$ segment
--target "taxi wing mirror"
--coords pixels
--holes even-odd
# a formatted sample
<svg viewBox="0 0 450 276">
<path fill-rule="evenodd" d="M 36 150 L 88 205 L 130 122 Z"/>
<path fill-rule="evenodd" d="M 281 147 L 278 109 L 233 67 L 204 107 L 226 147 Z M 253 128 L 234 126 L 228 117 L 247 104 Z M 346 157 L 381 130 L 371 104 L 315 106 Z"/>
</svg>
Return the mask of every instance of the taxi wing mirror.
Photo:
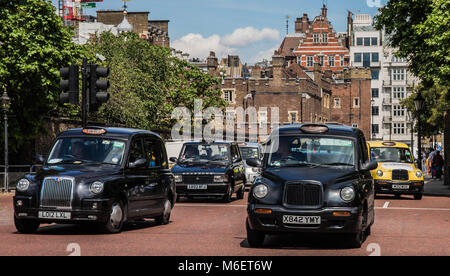
<svg viewBox="0 0 450 276">
<path fill-rule="evenodd" d="M 34 164 L 43 164 L 45 161 L 44 157 L 42 155 L 38 154 L 34 156 Z"/>
<path fill-rule="evenodd" d="M 250 158 L 246 160 L 247 165 L 251 166 L 252 167 L 262 167 L 262 161 L 260 159 L 254 158 Z"/>
<path fill-rule="evenodd" d="M 145 167 L 145 166 L 147 162 L 147 160 L 145 159 L 139 159 L 134 162 L 130 162 L 129 164 L 129 168 L 131 169 Z"/>
<path fill-rule="evenodd" d="M 170 157 L 169 160 L 170 162 L 177 163 L 178 159 L 175 157 Z"/>
<path fill-rule="evenodd" d="M 378 162 L 372 161 L 368 162 L 365 162 L 367 163 L 363 164 L 361 169 L 367 171 L 375 170 L 378 166 Z"/>
</svg>

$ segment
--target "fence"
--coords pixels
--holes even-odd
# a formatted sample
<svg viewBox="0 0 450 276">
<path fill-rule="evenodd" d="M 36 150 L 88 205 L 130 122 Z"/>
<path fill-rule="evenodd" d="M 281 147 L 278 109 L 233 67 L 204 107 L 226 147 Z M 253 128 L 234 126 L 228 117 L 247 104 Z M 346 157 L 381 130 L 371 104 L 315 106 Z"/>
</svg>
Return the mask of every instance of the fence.
<svg viewBox="0 0 450 276">
<path fill-rule="evenodd" d="M 0 191 L 6 191 L 6 189 L 11 190 L 15 190 L 15 186 L 18 180 L 22 178 L 25 174 L 29 174 L 30 170 L 33 165 L 10 165 L 8 166 L 9 170 L 6 176 L 7 181 L 8 185 L 5 185 L 5 167 L 4 165 L 0 165 Z M 37 167 L 39 166 L 34 166 Z"/>
</svg>

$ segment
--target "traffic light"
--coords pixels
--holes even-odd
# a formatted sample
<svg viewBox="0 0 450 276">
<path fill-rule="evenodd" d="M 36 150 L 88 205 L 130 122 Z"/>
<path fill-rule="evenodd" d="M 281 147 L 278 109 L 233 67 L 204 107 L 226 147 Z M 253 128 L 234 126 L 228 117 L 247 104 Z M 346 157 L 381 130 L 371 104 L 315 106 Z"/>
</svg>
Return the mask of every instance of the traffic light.
<svg viewBox="0 0 450 276">
<path fill-rule="evenodd" d="M 105 79 L 99 79 L 102 78 L 107 78 L 109 75 L 109 68 L 101 67 L 95 64 L 90 64 L 88 67 L 89 73 L 88 84 L 89 88 L 88 97 L 88 104 L 90 112 L 96 112 L 101 104 L 108 102 L 110 94 L 106 92 L 101 92 L 107 90 L 110 85 L 109 80 Z"/>
<path fill-rule="evenodd" d="M 60 82 L 60 88 L 64 91 L 60 95 L 60 102 L 63 103 L 79 104 L 79 67 L 75 65 L 71 65 L 73 66 L 65 67 L 60 69 L 60 75 L 62 79 Z"/>
</svg>

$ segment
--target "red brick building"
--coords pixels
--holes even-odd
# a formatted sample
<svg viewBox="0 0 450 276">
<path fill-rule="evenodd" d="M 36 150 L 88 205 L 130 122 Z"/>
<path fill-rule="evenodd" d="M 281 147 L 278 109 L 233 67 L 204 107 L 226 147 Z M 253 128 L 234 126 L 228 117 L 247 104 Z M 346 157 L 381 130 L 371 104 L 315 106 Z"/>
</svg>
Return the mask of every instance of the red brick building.
<svg viewBox="0 0 450 276">
<path fill-rule="evenodd" d="M 313 21 L 310 21 L 307 14 L 303 14 L 302 18 L 297 18 L 295 25 L 296 34 L 288 35 L 283 42 L 279 50 L 287 59 L 289 63 L 296 62 L 300 65 L 308 70 L 313 70 L 314 63 L 318 63 L 322 66 L 322 70 L 330 70 L 334 72 L 338 72 L 349 66 L 350 58 L 349 50 L 346 46 L 346 40 L 345 36 L 339 36 L 333 28 L 331 23 L 327 18 L 327 9 L 324 4 L 321 15 L 315 17 Z"/>
</svg>

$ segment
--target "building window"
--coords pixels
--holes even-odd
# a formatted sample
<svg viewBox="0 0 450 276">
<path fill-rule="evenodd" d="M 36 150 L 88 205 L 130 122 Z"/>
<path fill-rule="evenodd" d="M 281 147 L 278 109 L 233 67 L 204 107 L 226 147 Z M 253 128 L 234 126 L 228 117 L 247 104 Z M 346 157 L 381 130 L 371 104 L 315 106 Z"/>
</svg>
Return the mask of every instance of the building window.
<svg viewBox="0 0 450 276">
<path fill-rule="evenodd" d="M 328 34 L 327 33 L 323 33 L 322 36 L 322 43 L 328 43 Z"/>
<path fill-rule="evenodd" d="M 335 57 L 333 56 L 329 56 L 328 59 L 329 66 L 334 67 L 335 65 Z"/>
<path fill-rule="evenodd" d="M 371 40 L 371 45 L 374 46 L 378 46 L 378 42 L 377 37 L 372 37 Z"/>
<path fill-rule="evenodd" d="M 334 98 L 334 108 L 341 108 L 340 98 Z"/>
<path fill-rule="evenodd" d="M 394 81 L 404 80 L 405 78 L 405 70 L 403 69 L 393 69 L 392 72 L 392 77 Z"/>
<path fill-rule="evenodd" d="M 362 46 L 363 44 L 363 38 L 359 37 L 358 39 L 357 37 L 357 46 Z"/>
<path fill-rule="evenodd" d="M 340 66 L 343 67 L 344 67 L 344 57 L 342 54 L 340 57 Z"/>
<path fill-rule="evenodd" d="M 259 123 L 260 125 L 264 125 L 267 124 L 267 112 L 265 111 L 261 111 L 258 113 L 259 117 Z"/>
<path fill-rule="evenodd" d="M 393 108 L 393 116 L 397 116 L 401 117 L 405 116 L 405 110 L 402 106 L 398 105 L 394 105 Z"/>
<path fill-rule="evenodd" d="M 357 62 L 361 62 L 362 60 L 361 61 L 362 54 L 360 53 L 355 53 L 354 56 L 354 61 Z"/>
<path fill-rule="evenodd" d="M 393 90 L 393 98 L 400 99 L 404 99 L 405 97 L 405 88 L 403 87 L 394 87 Z"/>
<path fill-rule="evenodd" d="M 379 62 L 379 54 L 377 53 L 372 53 L 372 62 Z"/>
<path fill-rule="evenodd" d="M 223 90 L 224 99 L 229 103 L 234 103 L 235 99 L 234 90 Z"/>
<path fill-rule="evenodd" d="M 296 111 L 288 111 L 288 118 L 290 123 L 294 123 L 298 121 L 297 120 L 298 112 Z"/>
<path fill-rule="evenodd" d="M 403 123 L 394 123 L 393 126 L 393 133 L 396 134 L 403 134 L 407 133 L 405 131 L 405 124 Z"/>
<path fill-rule="evenodd" d="M 307 56 L 307 67 L 313 67 L 314 65 L 314 57 L 312 56 Z"/>
<path fill-rule="evenodd" d="M 379 114 L 379 107 L 377 106 L 372 106 L 372 116 L 378 116 Z"/>
<path fill-rule="evenodd" d="M 364 46 L 370 46 L 371 39 L 369 38 L 364 38 Z"/>
<path fill-rule="evenodd" d="M 297 59 L 297 64 L 300 65 L 301 65 L 301 62 L 302 56 L 298 56 Z"/>
<path fill-rule="evenodd" d="M 377 88 L 372 88 L 372 98 L 378 98 L 379 96 L 379 89 Z"/>
<path fill-rule="evenodd" d="M 379 125 L 377 124 L 372 124 L 372 134 L 379 134 Z"/>
<path fill-rule="evenodd" d="M 377 69 L 373 69 L 371 70 L 372 80 L 378 80 L 379 78 L 379 70 Z"/>
<path fill-rule="evenodd" d="M 226 122 L 229 124 L 234 124 L 235 120 L 235 111 L 233 110 L 226 110 L 226 115 L 225 113 L 226 118 Z"/>
<path fill-rule="evenodd" d="M 393 56 L 392 58 L 392 62 L 397 63 L 405 63 L 407 62 L 406 58 L 400 58 Z"/>
<path fill-rule="evenodd" d="M 371 63 L 370 65 L 371 59 L 371 54 L 369 53 L 363 53 L 363 67 L 370 67 Z"/>
<path fill-rule="evenodd" d="M 324 64 L 324 56 L 322 55 L 323 56 L 319 56 L 319 62 L 322 67 Z"/>
<path fill-rule="evenodd" d="M 353 101 L 353 107 L 355 108 L 359 108 L 360 106 L 360 99 L 358 98 L 354 98 Z"/>
<path fill-rule="evenodd" d="M 319 43 L 319 34 L 315 33 L 317 34 L 313 34 L 314 43 L 316 44 Z"/>
</svg>

